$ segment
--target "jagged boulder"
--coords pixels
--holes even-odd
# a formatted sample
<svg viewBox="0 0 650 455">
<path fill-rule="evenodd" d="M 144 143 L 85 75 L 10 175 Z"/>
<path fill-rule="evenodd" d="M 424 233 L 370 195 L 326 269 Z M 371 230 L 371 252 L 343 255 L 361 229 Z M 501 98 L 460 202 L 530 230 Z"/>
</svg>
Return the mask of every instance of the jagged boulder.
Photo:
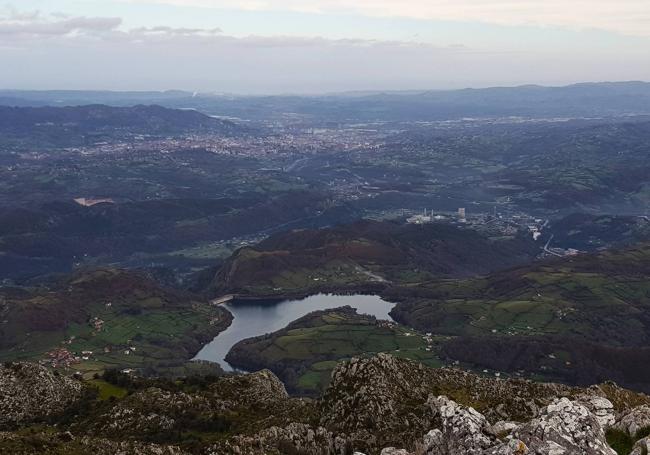
<svg viewBox="0 0 650 455">
<path fill-rule="evenodd" d="M 385 448 L 381 451 L 380 455 L 412 455 L 411 453 L 404 449 L 399 449 L 392 447 L 387 447 L 389 448 Z"/>
<path fill-rule="evenodd" d="M 309 404 L 301 400 L 289 398 L 283 385 L 275 375 L 266 369 L 255 373 L 219 378 L 203 391 L 189 392 L 152 387 L 132 393 L 115 404 L 104 413 L 92 419 L 92 423 L 85 429 L 94 433 L 109 436 L 116 433 L 136 437 L 160 437 L 171 432 L 180 432 L 195 429 L 210 428 L 216 431 L 224 431 L 231 427 L 235 421 L 242 430 L 245 426 L 256 432 L 263 421 L 266 425 L 262 428 L 284 425 L 294 422 L 295 416 L 308 411 Z"/>
<path fill-rule="evenodd" d="M 616 418 L 613 404 L 608 398 L 596 395 L 584 394 L 578 396 L 576 400 L 587 408 L 596 418 L 603 429 L 606 429 L 614 425 Z"/>
<path fill-rule="evenodd" d="M 173 392 L 156 388 L 149 388 L 130 395 L 122 400 L 102 415 L 97 418 L 93 430 L 98 433 L 109 435 L 117 433 L 122 434 L 145 436 L 159 434 L 175 429 L 179 420 L 187 416 L 197 419 L 203 414 L 208 414 L 216 410 L 205 397 L 178 392 Z"/>
<path fill-rule="evenodd" d="M 372 452 L 388 446 L 407 447 L 407 443 L 413 444 L 413 434 L 424 434 L 433 424 L 433 413 L 426 403 L 429 392 L 427 385 L 430 381 L 424 380 L 431 370 L 413 362 L 406 362 L 384 353 L 368 359 L 353 358 L 351 361 L 339 364 L 333 372 L 329 387 L 320 402 L 321 425 L 336 433 L 344 433 L 348 435 L 355 449 Z"/>
<path fill-rule="evenodd" d="M 429 398 L 428 403 L 440 424 L 440 429 L 431 430 L 424 438 L 424 445 L 425 453 L 429 455 L 471 455 L 488 448 L 494 444 L 495 440 L 493 436 L 489 434 L 489 424 L 484 416 L 471 407 L 462 406 L 443 396 Z"/>
<path fill-rule="evenodd" d="M 176 445 L 165 445 L 134 441 L 118 441 L 111 439 L 99 438 L 86 436 L 76 437 L 68 432 L 59 432 L 46 431 L 44 432 L 14 433 L 0 432 L 0 453 L 15 455 L 66 454 L 85 455 L 190 455 Z"/>
<path fill-rule="evenodd" d="M 248 404 L 261 405 L 287 399 L 288 395 L 284 385 L 275 374 L 270 371 L 265 369 L 257 372 L 243 375 L 229 376 L 222 378 L 211 386 L 211 391 L 220 398 L 226 400 L 230 400 L 242 404 Z M 247 393 L 241 393 L 244 389 Z"/>
<path fill-rule="evenodd" d="M 531 453 L 542 454 L 557 454 L 616 455 L 616 452 L 607 445 L 604 431 L 597 418 L 588 408 L 577 402 L 564 398 L 556 400 L 541 411 L 540 416 L 525 424 L 514 432 L 514 437 L 519 439 L 525 443 Z"/>
<path fill-rule="evenodd" d="M 650 406 L 646 405 L 642 405 L 634 408 L 622 416 L 614 426 L 614 428 L 625 432 L 631 436 L 635 436 L 639 430 L 650 427 Z"/>
<path fill-rule="evenodd" d="M 415 450 L 414 434 L 426 434 L 431 428 L 437 428 L 433 409 L 426 404 L 430 395 L 439 396 L 443 395 L 482 414 L 489 423 L 501 421 L 526 421 L 537 416 L 542 409 L 558 397 L 572 397 L 585 390 L 552 383 L 539 383 L 521 379 L 498 379 L 481 376 L 461 370 L 448 368 L 432 369 L 412 361 L 397 358 L 387 354 L 381 354 L 370 358 L 354 358 L 347 362 L 340 363 L 333 372 L 329 387 L 320 401 L 320 425 L 335 433 L 346 433 L 356 449 L 369 452 L 378 452 L 383 447 L 396 447 Z M 486 434 L 492 436 L 496 435 L 486 430 Z"/>
<path fill-rule="evenodd" d="M 321 427 L 314 428 L 306 424 L 293 423 L 285 427 L 271 427 L 251 436 L 237 436 L 222 444 L 215 445 L 208 450 L 208 455 L 266 455 L 270 453 L 313 455 L 347 455 L 351 451 L 344 435 L 335 435 Z"/>
<path fill-rule="evenodd" d="M 80 446 L 84 449 L 85 453 L 96 455 L 189 455 L 189 453 L 174 445 L 164 445 L 133 441 L 117 441 L 106 439 L 84 437 L 80 442 Z"/>
<path fill-rule="evenodd" d="M 528 448 L 524 442 L 518 439 L 508 439 L 507 441 L 496 446 L 488 449 L 484 451 L 481 455 L 528 455 L 530 452 Z M 551 455 L 550 453 L 545 455 Z"/>
<path fill-rule="evenodd" d="M 53 372 L 42 366 L 32 363 L 8 363 L 0 367 L 0 427 L 5 426 L 24 423 L 60 413 L 83 396 L 84 386 L 79 381 Z"/>
<path fill-rule="evenodd" d="M 646 437 L 636 442 L 630 455 L 646 455 L 650 453 L 650 437 Z"/>
<path fill-rule="evenodd" d="M 529 454 L 546 455 L 617 455 L 606 443 L 604 431 L 597 418 L 588 408 L 581 403 L 564 398 L 559 399 L 542 409 L 538 417 L 518 426 L 514 424 L 500 424 L 504 431 L 511 431 L 512 435 L 503 440 L 496 436 L 494 426 L 489 424 L 485 416 L 472 408 L 460 405 L 443 396 L 429 398 L 429 403 L 437 418 L 438 427 L 429 431 L 424 437 L 421 449 L 415 453 L 429 455 L 525 455 Z M 599 403 L 608 409 L 607 403 Z"/>
<path fill-rule="evenodd" d="M 492 435 L 498 438 L 506 436 L 510 434 L 519 427 L 519 424 L 509 421 L 499 421 L 487 427 L 487 431 Z"/>
</svg>

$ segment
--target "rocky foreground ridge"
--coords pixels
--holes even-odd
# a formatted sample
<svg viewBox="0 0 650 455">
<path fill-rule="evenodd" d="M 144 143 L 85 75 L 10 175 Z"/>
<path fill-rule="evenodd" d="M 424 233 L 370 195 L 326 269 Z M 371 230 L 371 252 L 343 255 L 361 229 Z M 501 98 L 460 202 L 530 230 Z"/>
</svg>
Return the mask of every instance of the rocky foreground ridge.
<svg viewBox="0 0 650 455">
<path fill-rule="evenodd" d="M 429 369 L 417 363 L 382 354 L 339 364 L 324 395 L 316 400 L 289 397 L 280 381 L 269 371 L 189 382 L 184 385 L 135 383 L 124 398 L 105 400 L 91 397 L 92 384 L 56 375 L 37 365 L 13 364 L 0 367 L 0 430 L 0 453 L 113 454 L 190 454 L 389 455 L 562 455 L 584 455 L 647 454 L 650 447 L 650 397 L 608 384 L 584 388 L 514 379 L 487 378 L 455 369 Z"/>
</svg>

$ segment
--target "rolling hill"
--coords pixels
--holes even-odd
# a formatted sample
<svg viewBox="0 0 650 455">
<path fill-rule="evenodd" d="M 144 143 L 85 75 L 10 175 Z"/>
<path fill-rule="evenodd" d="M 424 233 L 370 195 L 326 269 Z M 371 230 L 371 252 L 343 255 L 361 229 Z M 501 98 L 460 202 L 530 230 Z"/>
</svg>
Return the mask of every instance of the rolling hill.
<svg viewBox="0 0 650 455">
<path fill-rule="evenodd" d="M 320 291 L 337 291 L 371 289 L 380 289 L 392 282 L 415 283 L 436 277 L 452 277 L 471 276 L 509 267 L 529 261 L 536 255 L 538 246 L 526 236 L 505 240 L 491 240 L 473 231 L 443 224 L 419 225 L 404 225 L 390 222 L 360 221 L 352 224 L 318 230 L 298 230 L 274 235 L 253 247 L 242 248 L 234 253 L 217 273 L 213 282 L 212 291 L 219 294 L 230 293 L 243 297 L 282 295 L 305 295 Z"/>
<path fill-rule="evenodd" d="M 587 254 L 524 266 L 478 278 L 463 280 L 437 280 L 415 288 L 396 287 L 387 291 L 384 297 L 399 302 L 390 314 L 399 322 L 427 332 L 455 337 L 442 349 L 449 357 L 481 367 L 528 374 L 581 384 L 612 380 L 646 391 L 650 390 L 650 293 L 650 244 L 642 243 L 626 249 Z"/>
<path fill-rule="evenodd" d="M 143 274 L 113 269 L 98 269 L 76 273 L 47 289 L 0 288 L 0 357 L 3 361 L 18 360 L 37 360 L 60 367 L 72 367 L 81 372 L 101 371 L 107 368 L 155 368 L 163 366 L 180 365 L 192 358 L 201 347 L 229 325 L 231 316 L 227 311 L 210 305 L 190 294 L 164 288 Z"/>
<path fill-rule="evenodd" d="M 56 147 L 68 147 L 86 145 L 102 141 L 137 135 L 160 136 L 166 137 L 181 134 L 202 132 L 227 135 L 244 133 L 247 129 L 230 121 L 210 117 L 194 110 L 171 109 L 155 105 L 138 105 L 130 107 L 115 107 L 98 104 L 94 105 L 59 107 L 18 107 L 0 106 L 0 133 L 2 137 L 2 145 L 8 146 L 33 145 Z"/>
</svg>

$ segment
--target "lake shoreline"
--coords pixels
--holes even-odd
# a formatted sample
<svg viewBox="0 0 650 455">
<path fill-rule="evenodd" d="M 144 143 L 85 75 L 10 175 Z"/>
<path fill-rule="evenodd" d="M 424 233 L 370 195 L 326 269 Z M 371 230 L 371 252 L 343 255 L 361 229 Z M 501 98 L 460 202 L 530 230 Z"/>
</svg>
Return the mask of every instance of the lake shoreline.
<svg viewBox="0 0 650 455">
<path fill-rule="evenodd" d="M 226 356 L 233 346 L 243 340 L 271 333 L 284 328 L 294 321 L 312 312 L 347 306 L 357 309 L 359 313 L 372 315 L 378 319 L 391 320 L 390 311 L 396 303 L 385 300 L 380 295 L 352 293 L 326 294 L 320 293 L 297 299 L 232 299 L 218 305 L 223 309 L 231 313 L 233 317 L 232 322 L 229 327 L 204 346 L 195 356 L 193 360 L 205 360 L 219 363 L 225 371 L 235 370 L 226 360 Z"/>
<path fill-rule="evenodd" d="M 267 301 L 271 302 L 274 301 L 278 302 L 288 300 L 303 300 L 312 296 L 324 294 L 341 296 L 360 295 L 373 295 L 381 297 L 384 292 L 389 286 L 386 282 L 379 282 L 371 284 L 367 283 L 343 288 L 339 286 L 322 286 L 303 291 L 290 292 L 278 294 L 239 294 L 235 293 L 223 295 L 211 301 L 213 304 L 232 303 L 257 303 Z"/>
</svg>

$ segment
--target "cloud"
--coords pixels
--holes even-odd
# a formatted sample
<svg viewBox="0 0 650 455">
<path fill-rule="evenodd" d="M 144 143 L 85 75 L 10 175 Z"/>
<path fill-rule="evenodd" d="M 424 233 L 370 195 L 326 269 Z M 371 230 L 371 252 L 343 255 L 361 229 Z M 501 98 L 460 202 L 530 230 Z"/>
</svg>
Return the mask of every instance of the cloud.
<svg viewBox="0 0 650 455">
<path fill-rule="evenodd" d="M 645 40 L 633 40 L 637 44 L 607 47 L 593 46 L 577 51 L 569 46 L 552 46 L 542 49 L 494 48 L 479 49 L 460 45 L 438 46 L 428 43 L 358 39 L 330 39 L 322 37 L 278 36 L 229 36 L 217 28 L 173 28 L 165 25 L 127 29 L 120 18 L 89 17 L 10 11 L 4 14 L 0 11 L 0 86 L 16 88 L 65 88 L 76 89 L 159 90 L 177 88 L 197 90 L 248 93 L 315 93 L 331 91 L 445 88 L 533 83 L 556 84 L 593 80 L 650 79 L 650 61 Z"/>
<path fill-rule="evenodd" d="M 80 34 L 88 34 L 109 32 L 117 29 L 122 24 L 122 19 L 115 17 L 72 17 L 61 14 L 44 16 L 39 11 L 27 12 L 19 12 L 13 9 L 9 9 L 7 14 L 0 16 L 0 35 L 6 39 L 10 37 L 39 37 L 68 36 Z"/>
<path fill-rule="evenodd" d="M 650 36 L 650 1 L 646 0 L 388 0 L 118 0 L 130 3 L 152 3 L 227 9 L 292 11 L 325 14 L 340 13 L 388 17 L 403 17 L 420 19 L 487 23 L 510 26 L 529 25 L 575 29 L 599 29 L 629 35 Z"/>
<path fill-rule="evenodd" d="M 129 29 L 122 29 L 122 18 L 96 17 L 76 17 L 61 13 L 44 15 L 38 11 L 22 12 L 10 9 L 8 14 L 0 17 L 0 35 L 7 41 L 14 38 L 27 46 L 45 38 L 60 38 L 81 43 L 87 38 L 92 38 L 91 44 L 100 39 L 106 42 L 146 44 L 200 45 L 221 46 L 265 49 L 276 48 L 377 47 L 423 47 L 437 48 L 431 44 L 410 42 L 371 40 L 367 39 L 328 39 L 323 37 L 285 36 L 279 35 L 269 36 L 253 35 L 238 37 L 225 35 L 221 28 L 181 28 L 166 26 L 141 27 Z"/>
<path fill-rule="evenodd" d="M 192 36 L 215 36 L 221 34 L 223 31 L 219 28 L 204 29 L 196 28 L 177 28 L 166 26 L 157 26 L 153 27 L 143 27 L 130 30 L 133 35 L 153 35 Z"/>
</svg>

